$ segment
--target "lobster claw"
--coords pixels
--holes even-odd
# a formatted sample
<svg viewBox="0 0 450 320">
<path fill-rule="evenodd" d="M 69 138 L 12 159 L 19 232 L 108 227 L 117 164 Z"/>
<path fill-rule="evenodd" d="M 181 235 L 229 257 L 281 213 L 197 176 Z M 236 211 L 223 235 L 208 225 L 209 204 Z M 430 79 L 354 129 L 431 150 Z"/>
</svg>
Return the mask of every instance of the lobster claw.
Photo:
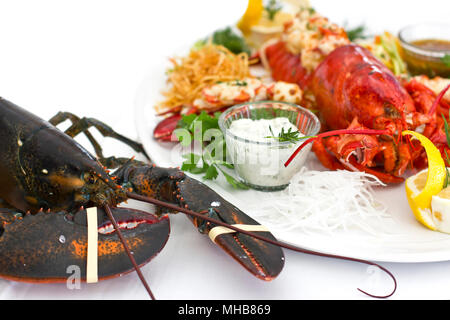
<svg viewBox="0 0 450 320">
<path fill-rule="evenodd" d="M 176 128 L 179 121 L 182 117 L 180 114 L 176 114 L 164 119 L 160 122 L 158 124 L 155 128 L 153 134 L 154 138 L 158 140 L 165 141 L 171 141 L 172 134 Z"/>
<path fill-rule="evenodd" d="M 260 226 L 258 222 L 248 216 L 243 212 L 227 201 L 206 185 L 186 175 L 181 171 L 175 168 L 164 168 L 134 160 L 116 171 L 115 173 L 117 181 L 132 188 L 135 194 L 153 198 L 185 208 L 194 212 L 207 215 L 230 225 L 236 224 L 241 225 L 253 225 Z M 245 268 L 258 278 L 265 280 L 270 280 L 276 277 L 284 267 L 284 254 L 280 247 L 241 233 L 223 233 L 214 238 L 214 242 L 230 255 Z M 215 225 L 202 219 L 189 217 L 201 233 L 209 234 Z M 271 240 L 277 240 L 270 232 L 262 232 L 258 231 L 258 235 Z M 162 204 L 158 206 L 158 212 L 164 212 L 175 210 Z M 148 201 L 141 198 L 135 198 L 142 201 Z"/>
<path fill-rule="evenodd" d="M 79 210 L 74 215 L 62 213 L 46 212 L 41 212 L 4 224 L 0 234 L 0 262 L 1 278 L 25 282 L 66 282 L 76 266 L 79 271 L 80 280 L 86 280 L 87 241 L 86 210 Z M 126 208 L 112 208 L 113 215 L 118 223 L 138 265 L 142 265 L 150 261 L 164 246 L 168 239 L 170 228 L 169 220 L 167 216 L 159 218 L 144 212 Z M 135 270 L 128 257 L 118 236 L 112 227 L 103 209 L 98 208 L 98 279 L 102 280 L 116 277 Z"/>
<path fill-rule="evenodd" d="M 264 280 L 269 281 L 275 278 L 282 271 L 284 264 L 284 254 L 280 247 L 241 233 L 223 233 L 218 235 L 214 238 L 214 242 L 250 272 L 257 277 Z M 197 212 L 203 213 L 214 219 L 220 220 L 228 224 L 233 225 L 259 225 L 259 223 L 231 204 L 207 186 L 189 177 L 188 176 L 177 184 L 177 193 L 180 197 L 181 205 Z M 199 221 L 195 218 L 191 218 L 195 226 L 203 233 L 211 235 L 211 230 L 216 226 L 203 220 Z M 258 234 L 271 240 L 276 240 L 274 236 L 269 232 L 258 232 Z"/>
</svg>

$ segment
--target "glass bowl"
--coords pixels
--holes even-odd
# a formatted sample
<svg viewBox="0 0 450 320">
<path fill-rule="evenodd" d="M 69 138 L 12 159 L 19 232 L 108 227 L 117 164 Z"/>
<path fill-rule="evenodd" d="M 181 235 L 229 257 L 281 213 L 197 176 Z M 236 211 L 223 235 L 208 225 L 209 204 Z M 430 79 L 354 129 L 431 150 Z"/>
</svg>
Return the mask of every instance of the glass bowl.
<svg viewBox="0 0 450 320">
<path fill-rule="evenodd" d="M 238 136 L 229 130 L 232 123 L 239 119 L 250 119 L 254 120 L 284 117 L 297 127 L 299 132 L 306 136 L 313 136 L 318 134 L 320 129 L 320 122 L 316 115 L 304 108 L 294 104 L 272 101 L 262 101 L 258 102 L 240 104 L 226 110 L 219 118 L 219 125 L 225 137 L 228 161 L 234 164 L 234 169 L 240 181 L 254 189 L 265 191 L 276 191 L 286 188 L 294 174 L 298 172 L 304 164 L 312 144 L 306 146 L 287 167 L 283 166 L 299 145 L 308 138 L 304 138 L 297 142 L 281 141 L 271 138 L 262 137 L 252 140 Z"/>
<path fill-rule="evenodd" d="M 450 77 L 450 66 L 446 65 L 443 60 L 446 54 L 450 54 L 450 49 L 449 51 L 426 49 L 414 43 L 421 40 L 440 40 L 450 43 L 450 25 L 441 23 L 423 23 L 405 27 L 399 31 L 398 37 L 404 58 L 408 66 L 409 71 L 414 75 L 420 75 L 424 74 L 430 77 L 440 76 L 445 77 Z"/>
</svg>

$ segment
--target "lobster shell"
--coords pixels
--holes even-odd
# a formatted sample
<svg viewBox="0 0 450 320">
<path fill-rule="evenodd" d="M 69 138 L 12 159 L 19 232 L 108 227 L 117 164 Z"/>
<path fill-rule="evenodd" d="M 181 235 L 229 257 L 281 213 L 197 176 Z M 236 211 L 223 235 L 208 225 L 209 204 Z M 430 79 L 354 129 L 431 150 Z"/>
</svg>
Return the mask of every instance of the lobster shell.
<svg viewBox="0 0 450 320">
<path fill-rule="evenodd" d="M 312 76 L 310 88 L 313 93 L 324 124 L 329 129 L 338 129 L 347 128 L 356 116 L 360 123 L 366 127 L 376 129 L 385 129 L 379 126 L 387 122 L 396 123 L 400 122 L 405 123 L 407 114 L 415 112 L 415 108 L 413 100 L 391 71 L 379 61 L 365 48 L 351 44 L 336 49 L 319 65 Z"/>
</svg>

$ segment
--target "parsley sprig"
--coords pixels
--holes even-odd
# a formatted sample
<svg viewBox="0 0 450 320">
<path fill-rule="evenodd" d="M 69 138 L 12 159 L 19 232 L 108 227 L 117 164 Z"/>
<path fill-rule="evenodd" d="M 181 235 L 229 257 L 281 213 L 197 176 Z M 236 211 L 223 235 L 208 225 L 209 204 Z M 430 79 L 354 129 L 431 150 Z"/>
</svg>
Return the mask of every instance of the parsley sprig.
<svg viewBox="0 0 450 320">
<path fill-rule="evenodd" d="M 356 40 L 357 39 L 364 39 L 368 37 L 367 33 L 367 29 L 365 25 L 363 24 L 353 28 L 348 28 L 346 31 L 348 39 L 352 42 Z"/>
<path fill-rule="evenodd" d="M 292 128 L 289 128 L 286 132 L 283 127 L 277 137 L 274 133 L 271 126 L 269 126 L 269 129 L 272 135 L 271 136 L 267 136 L 264 138 L 270 138 L 275 139 L 281 142 L 288 142 L 295 143 L 300 141 L 306 139 L 314 137 L 315 136 L 307 136 L 301 135 L 301 134 L 298 130 L 293 132 Z"/>
<path fill-rule="evenodd" d="M 226 161 L 226 147 L 224 138 L 218 124 L 218 119 L 221 113 L 219 112 L 210 115 L 204 111 L 199 114 L 183 115 L 178 124 L 178 129 L 174 132 L 183 147 L 191 146 L 195 141 L 199 142 L 202 148 L 201 153 L 191 152 L 183 155 L 184 162 L 182 163 L 181 170 L 196 174 L 203 174 L 203 179 L 208 180 L 214 180 L 218 178 L 221 173 L 228 183 L 235 189 L 249 189 L 249 187 L 232 176 L 226 169 L 234 169 L 234 165 Z"/>
<path fill-rule="evenodd" d="M 269 0 L 268 4 L 264 7 L 268 15 L 269 20 L 273 21 L 275 17 L 275 16 L 282 8 L 280 4 L 275 0 Z"/>
</svg>

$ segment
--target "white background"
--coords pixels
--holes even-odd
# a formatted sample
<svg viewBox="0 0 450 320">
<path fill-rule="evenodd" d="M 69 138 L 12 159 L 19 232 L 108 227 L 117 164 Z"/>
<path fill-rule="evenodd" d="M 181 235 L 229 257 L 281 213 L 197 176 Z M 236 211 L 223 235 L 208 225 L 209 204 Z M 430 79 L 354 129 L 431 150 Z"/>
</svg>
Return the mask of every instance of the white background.
<svg viewBox="0 0 450 320">
<path fill-rule="evenodd" d="M 134 122 L 134 109 L 136 90 L 155 64 L 164 63 L 178 48 L 192 43 L 215 29 L 235 23 L 245 10 L 248 1 L 242 0 L 174 0 L 154 1 L 122 0 L 32 1 L 0 1 L 0 96 L 28 109 L 44 118 L 49 118 L 61 109 L 81 115 L 95 117 L 103 120 L 131 138 L 137 138 Z M 194 230 L 183 216 L 172 217 L 171 238 L 162 253 L 143 269 L 157 299 L 367 299 L 356 288 L 370 289 L 367 285 L 373 278 L 365 265 L 286 252 L 286 266 L 278 278 L 268 283 L 254 278 Z M 339 23 L 347 22 L 354 27 L 364 21 L 372 30 L 379 32 L 385 29 L 395 33 L 403 25 L 423 21 L 448 20 L 450 6 L 448 1 L 386 1 L 337 1 L 313 0 L 312 4 L 320 12 Z M 147 295 L 134 273 L 121 278 L 92 285 L 82 285 L 81 290 L 69 290 L 63 285 L 56 284 L 34 285 L 14 283 L 0 280 L 0 299 L 146 299 Z M 396 275 L 399 286 L 396 294 L 390 299 L 450 299 L 450 262 L 412 264 L 390 263 L 382 264 Z M 379 294 L 391 290 L 392 282 L 382 276 L 378 284 Z M 119 148 L 113 143 L 106 141 L 106 150 L 131 154 L 129 150 Z"/>
</svg>

